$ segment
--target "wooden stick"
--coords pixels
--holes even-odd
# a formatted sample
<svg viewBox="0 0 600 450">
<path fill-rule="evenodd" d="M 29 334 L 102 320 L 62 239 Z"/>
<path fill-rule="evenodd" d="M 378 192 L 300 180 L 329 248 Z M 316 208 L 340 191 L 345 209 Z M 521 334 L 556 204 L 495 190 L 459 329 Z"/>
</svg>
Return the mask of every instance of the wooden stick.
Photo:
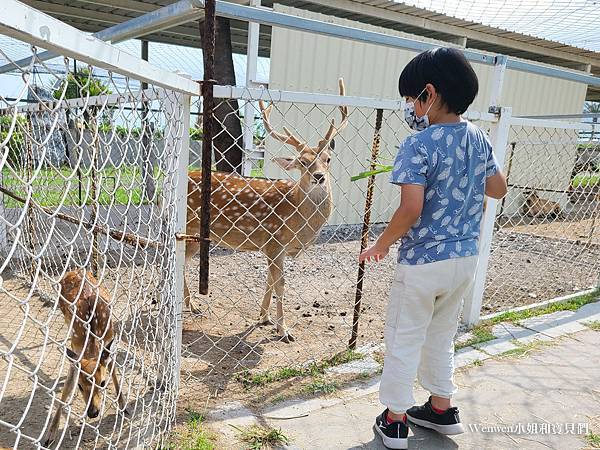
<svg viewBox="0 0 600 450">
<path fill-rule="evenodd" d="M 109 236 L 117 241 L 121 241 L 132 246 L 139 246 L 143 248 L 158 248 L 164 245 L 156 241 L 153 241 L 128 233 L 112 230 L 108 226 L 98 225 L 92 225 L 91 223 L 80 220 L 66 214 L 55 211 L 50 208 L 39 205 L 32 200 L 31 205 L 36 208 L 51 216 L 54 216 L 60 219 L 77 225 L 82 224 L 86 229 Z M 0 192 L 21 203 L 27 204 L 27 200 L 7 189 L 1 186 L 0 187 Z"/>
</svg>

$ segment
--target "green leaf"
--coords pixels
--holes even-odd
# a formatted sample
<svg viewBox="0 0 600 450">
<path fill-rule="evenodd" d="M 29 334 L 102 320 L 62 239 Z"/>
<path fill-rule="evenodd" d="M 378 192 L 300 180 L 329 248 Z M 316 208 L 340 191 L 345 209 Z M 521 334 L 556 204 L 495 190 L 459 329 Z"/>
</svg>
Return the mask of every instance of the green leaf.
<svg viewBox="0 0 600 450">
<path fill-rule="evenodd" d="M 383 173 L 390 172 L 393 168 L 394 167 L 390 165 L 386 165 L 376 164 L 376 167 L 380 167 L 378 169 L 366 171 L 362 172 L 357 175 L 351 177 L 351 181 L 353 182 L 362 179 L 377 175 L 381 173 Z"/>
</svg>

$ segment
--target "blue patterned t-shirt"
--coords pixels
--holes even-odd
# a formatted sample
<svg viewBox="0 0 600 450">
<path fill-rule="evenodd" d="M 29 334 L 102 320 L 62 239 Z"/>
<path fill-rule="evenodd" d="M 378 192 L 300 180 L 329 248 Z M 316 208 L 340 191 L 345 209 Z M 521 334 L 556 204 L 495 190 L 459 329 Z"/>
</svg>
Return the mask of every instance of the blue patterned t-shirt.
<svg viewBox="0 0 600 450">
<path fill-rule="evenodd" d="M 416 184 L 425 186 L 422 215 L 401 240 L 398 256 L 399 264 L 418 265 L 452 258 L 472 256 L 477 254 L 485 188 L 485 179 L 495 174 L 498 168 L 489 140 L 483 131 L 468 121 L 463 121 L 458 123 L 430 125 L 427 129 L 405 139 L 400 146 L 394 164 L 390 181 L 395 184 Z"/>
</svg>

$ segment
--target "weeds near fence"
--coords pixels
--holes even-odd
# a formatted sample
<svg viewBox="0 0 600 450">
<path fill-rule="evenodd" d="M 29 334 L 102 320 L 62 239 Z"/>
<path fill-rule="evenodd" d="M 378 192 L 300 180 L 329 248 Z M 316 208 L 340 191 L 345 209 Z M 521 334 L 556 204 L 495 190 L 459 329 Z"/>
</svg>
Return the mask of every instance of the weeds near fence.
<svg viewBox="0 0 600 450">
<path fill-rule="evenodd" d="M 496 324 L 502 322 L 515 322 L 529 318 L 552 313 L 559 311 L 571 311 L 576 310 L 588 303 L 592 303 L 599 300 L 600 294 L 600 289 L 596 289 L 589 293 L 578 296 L 564 302 L 554 303 L 538 308 L 512 312 L 510 311 L 504 313 L 483 322 L 481 324 Z"/>
<path fill-rule="evenodd" d="M 240 441 L 243 442 L 248 450 L 259 450 L 289 444 L 291 440 L 279 429 L 269 428 L 255 425 L 244 428 L 240 428 L 233 425 L 229 425 L 238 431 Z"/>
<path fill-rule="evenodd" d="M 469 331 L 473 334 L 473 337 L 465 341 L 455 344 L 455 351 L 469 346 L 486 342 L 495 339 L 495 337 L 492 333 L 491 328 L 491 324 L 479 324 Z"/>
<path fill-rule="evenodd" d="M 246 370 L 237 375 L 236 379 L 244 385 L 247 389 L 254 387 L 263 386 L 273 382 L 282 381 L 297 377 L 316 376 L 323 375 L 326 369 L 353 361 L 360 360 L 365 357 L 362 353 L 351 350 L 347 350 L 339 353 L 328 359 L 318 363 L 312 363 L 305 367 L 294 368 L 286 367 L 276 370 L 269 370 L 257 372 L 252 372 Z"/>
<path fill-rule="evenodd" d="M 314 395 L 325 394 L 331 394 L 339 389 L 339 385 L 334 381 L 328 381 L 320 377 L 316 377 L 310 384 L 305 387 L 303 391 L 308 394 Z"/>
<path fill-rule="evenodd" d="M 192 410 L 188 410 L 188 418 L 182 431 L 176 432 L 173 440 L 167 448 L 171 450 L 215 450 L 214 437 L 207 431 L 203 428 L 204 416 L 201 414 Z"/>
<path fill-rule="evenodd" d="M 561 311 L 571 311 L 576 310 L 585 305 L 597 301 L 600 295 L 600 288 L 594 291 L 571 299 L 565 302 L 551 304 L 538 308 L 512 312 L 509 311 L 481 322 L 470 330 L 473 335 L 473 337 L 465 341 L 455 344 L 455 350 L 487 342 L 496 338 L 492 331 L 493 325 L 503 322 L 509 322 L 514 323 L 529 318 Z M 588 327 L 592 329 L 600 329 L 600 323 L 589 322 Z"/>
</svg>

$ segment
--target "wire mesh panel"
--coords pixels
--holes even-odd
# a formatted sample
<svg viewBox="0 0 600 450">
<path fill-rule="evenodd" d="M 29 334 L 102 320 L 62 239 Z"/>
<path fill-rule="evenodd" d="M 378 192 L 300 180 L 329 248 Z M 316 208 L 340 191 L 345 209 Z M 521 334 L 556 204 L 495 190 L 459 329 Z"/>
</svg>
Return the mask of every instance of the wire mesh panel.
<svg viewBox="0 0 600 450">
<path fill-rule="evenodd" d="M 34 61 L 11 75 L 16 88 L 14 97 L 0 96 L 0 252 L 0 380 L 0 447 L 31 448 L 42 445 L 54 448 L 122 448 L 144 446 L 161 439 L 174 420 L 177 383 L 176 314 L 174 296 L 175 250 L 174 232 L 176 171 L 183 119 L 182 96 L 166 89 L 143 86 L 140 82 L 109 72 L 65 59 L 60 64 L 46 65 L 35 58 L 38 50 L 25 46 Z M 12 60 L 0 50 L 4 59 Z"/>
<path fill-rule="evenodd" d="M 599 174 L 598 142 L 593 133 L 580 131 L 585 125 L 538 120 L 517 120 L 511 127 L 505 162 L 505 170 L 508 181 L 509 191 L 498 207 L 497 227 L 492 244 L 483 309 L 483 313 L 502 310 L 508 307 L 524 305 L 550 299 L 596 286 L 599 280 L 600 262 L 600 230 L 598 226 L 600 203 L 597 179 Z"/>
<path fill-rule="evenodd" d="M 358 265 L 368 179 L 351 181 L 351 177 L 371 168 L 372 164 L 391 164 L 398 142 L 409 133 L 398 110 L 384 110 L 376 159 L 372 159 L 377 110 L 368 106 L 344 106 L 343 98 L 336 103 L 324 104 L 308 100 L 294 102 L 268 101 L 269 91 L 265 91 L 263 105 L 254 98 L 249 100 L 223 99 L 217 101 L 212 184 L 210 292 L 207 297 L 197 294 L 198 262 L 193 258 L 197 244 L 187 243 L 186 274 L 191 299 L 183 328 L 182 367 L 183 405 L 218 397 L 223 401 L 246 398 L 265 402 L 280 394 L 288 375 L 301 375 L 335 361 L 345 361 L 354 357 L 347 351 L 352 333 Z M 365 277 L 363 299 L 359 312 L 358 345 L 382 342 L 384 313 L 395 257 L 379 265 L 368 266 Z M 375 178 L 371 216 L 371 239 L 381 231 L 399 203 L 399 190 L 388 183 L 386 175 Z M 199 159 L 190 154 L 191 168 L 188 191 L 188 234 L 198 234 L 200 187 Z M 260 383 L 261 377 L 275 381 L 265 390 L 246 390 L 250 385 Z M 251 121 L 242 116 L 248 103 L 255 114 Z"/>
</svg>

